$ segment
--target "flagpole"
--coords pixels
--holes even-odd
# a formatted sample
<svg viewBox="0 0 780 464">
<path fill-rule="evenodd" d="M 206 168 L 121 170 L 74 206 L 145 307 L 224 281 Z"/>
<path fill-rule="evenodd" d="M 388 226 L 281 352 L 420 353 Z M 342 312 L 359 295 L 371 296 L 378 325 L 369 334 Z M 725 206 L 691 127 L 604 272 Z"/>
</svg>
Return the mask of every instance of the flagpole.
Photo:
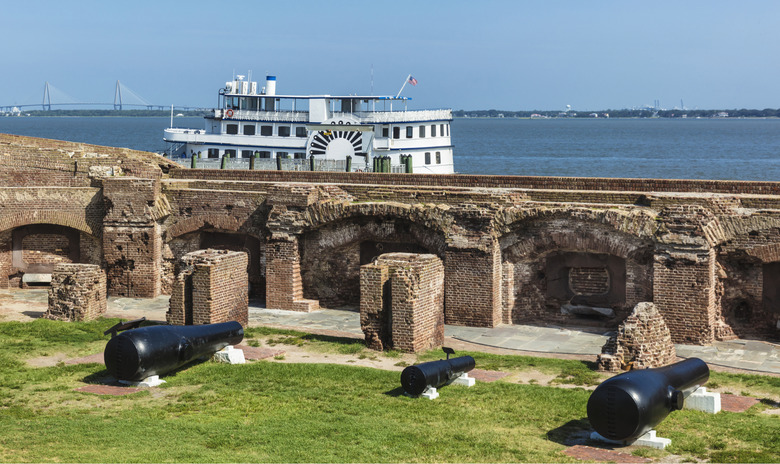
<svg viewBox="0 0 780 464">
<path fill-rule="evenodd" d="M 399 98 L 401 93 L 405 87 L 406 84 L 409 80 L 411 78 L 411 74 L 409 74 L 406 79 L 405 79 L 403 84 L 396 97 L 396 99 Z"/>
</svg>

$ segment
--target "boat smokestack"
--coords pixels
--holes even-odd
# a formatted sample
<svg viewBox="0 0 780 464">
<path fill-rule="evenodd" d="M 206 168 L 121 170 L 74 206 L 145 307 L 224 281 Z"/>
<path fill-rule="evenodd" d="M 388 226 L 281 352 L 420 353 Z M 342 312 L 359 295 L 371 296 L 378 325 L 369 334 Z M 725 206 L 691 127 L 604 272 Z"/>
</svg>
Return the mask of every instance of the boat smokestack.
<svg viewBox="0 0 780 464">
<path fill-rule="evenodd" d="M 266 81 L 265 94 L 271 96 L 277 95 L 276 94 L 276 76 L 266 76 Z"/>
</svg>

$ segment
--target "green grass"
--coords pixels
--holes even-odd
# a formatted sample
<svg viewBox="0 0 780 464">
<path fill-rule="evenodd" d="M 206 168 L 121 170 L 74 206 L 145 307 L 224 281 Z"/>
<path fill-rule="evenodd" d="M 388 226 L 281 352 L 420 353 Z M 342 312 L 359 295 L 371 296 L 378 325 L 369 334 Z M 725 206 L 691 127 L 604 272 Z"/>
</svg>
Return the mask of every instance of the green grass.
<svg viewBox="0 0 780 464">
<path fill-rule="evenodd" d="M 589 429 L 585 409 L 590 392 L 580 388 L 566 389 L 504 382 L 478 383 L 471 388 L 452 386 L 441 388 L 439 400 L 412 399 L 401 394 L 398 372 L 342 365 L 259 362 L 237 365 L 202 362 L 165 377 L 166 385 L 121 397 L 95 395 L 73 391 L 86 382 L 100 382 L 107 374 L 101 364 L 30 368 L 17 358 L 39 356 L 42 351 L 81 354 L 100 351 L 108 337 L 101 333 L 116 321 L 77 323 L 38 321 L 30 323 L 0 323 L 0 461 L 7 462 L 394 462 L 574 462 L 561 452 L 571 435 Z M 675 412 L 658 426 L 659 435 L 673 439 L 671 451 L 693 460 L 779 462 L 778 417 L 759 413 L 768 406 L 760 404 L 746 413 L 709 415 L 690 411 Z M 589 365 L 574 361 L 474 354 L 480 369 L 551 369 L 585 379 Z M 352 341 L 311 337 L 305 342 L 324 349 L 352 351 Z M 304 334 L 269 332 L 248 328 L 250 337 L 309 337 Z M 759 387 L 771 390 L 780 387 L 771 380 Z M 736 377 L 745 386 L 760 379 Z M 663 460 L 668 452 L 653 452 L 647 455 Z M 420 359 L 438 359 L 440 352 L 430 352 Z M 33 346 L 30 356 L 23 345 Z"/>
</svg>

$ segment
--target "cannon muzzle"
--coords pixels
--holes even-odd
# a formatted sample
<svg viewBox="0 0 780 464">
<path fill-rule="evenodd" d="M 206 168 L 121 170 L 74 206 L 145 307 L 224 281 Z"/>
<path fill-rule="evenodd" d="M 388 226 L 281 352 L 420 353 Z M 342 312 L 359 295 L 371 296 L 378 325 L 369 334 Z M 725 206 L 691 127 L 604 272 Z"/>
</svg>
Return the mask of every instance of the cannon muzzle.
<svg viewBox="0 0 780 464">
<path fill-rule="evenodd" d="M 434 361 L 406 367 L 401 374 L 401 381 L 404 391 L 410 395 L 415 396 L 421 395 L 428 387 L 437 388 L 447 383 L 462 374 L 471 371 L 475 366 L 475 360 L 470 356 L 464 356 L 450 359 L 449 355 L 452 351 L 445 350 L 448 354 L 448 359 L 444 360 Z"/>
<path fill-rule="evenodd" d="M 104 359 L 107 370 L 118 380 L 139 381 L 151 376 L 164 374 L 180 367 L 200 357 L 210 355 L 229 345 L 238 344 L 243 338 L 243 328 L 240 323 L 234 321 L 217 324 L 182 326 L 151 326 L 125 331 L 110 339 L 104 350 Z"/>
<path fill-rule="evenodd" d="M 672 411 L 682 409 L 685 397 L 709 379 L 709 369 L 706 363 L 697 358 L 691 358 L 680 362 L 659 368 L 635 370 L 616 375 L 600 384 L 591 395 L 587 404 L 588 419 L 597 433 L 610 440 L 629 441 L 637 439 L 655 427 Z"/>
</svg>

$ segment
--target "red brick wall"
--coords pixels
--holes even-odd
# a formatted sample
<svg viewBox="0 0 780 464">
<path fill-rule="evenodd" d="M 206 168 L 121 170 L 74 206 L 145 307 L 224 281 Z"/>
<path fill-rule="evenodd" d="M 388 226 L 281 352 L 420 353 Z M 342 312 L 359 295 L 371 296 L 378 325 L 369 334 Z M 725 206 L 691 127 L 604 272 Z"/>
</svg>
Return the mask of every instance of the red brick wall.
<svg viewBox="0 0 780 464">
<path fill-rule="evenodd" d="M 444 338 L 444 268 L 440 259 L 432 254 L 388 253 L 380 256 L 375 263 L 364 265 L 361 269 L 361 326 L 368 346 L 374 349 L 390 348 L 408 352 L 422 351 L 441 345 Z"/>
</svg>

